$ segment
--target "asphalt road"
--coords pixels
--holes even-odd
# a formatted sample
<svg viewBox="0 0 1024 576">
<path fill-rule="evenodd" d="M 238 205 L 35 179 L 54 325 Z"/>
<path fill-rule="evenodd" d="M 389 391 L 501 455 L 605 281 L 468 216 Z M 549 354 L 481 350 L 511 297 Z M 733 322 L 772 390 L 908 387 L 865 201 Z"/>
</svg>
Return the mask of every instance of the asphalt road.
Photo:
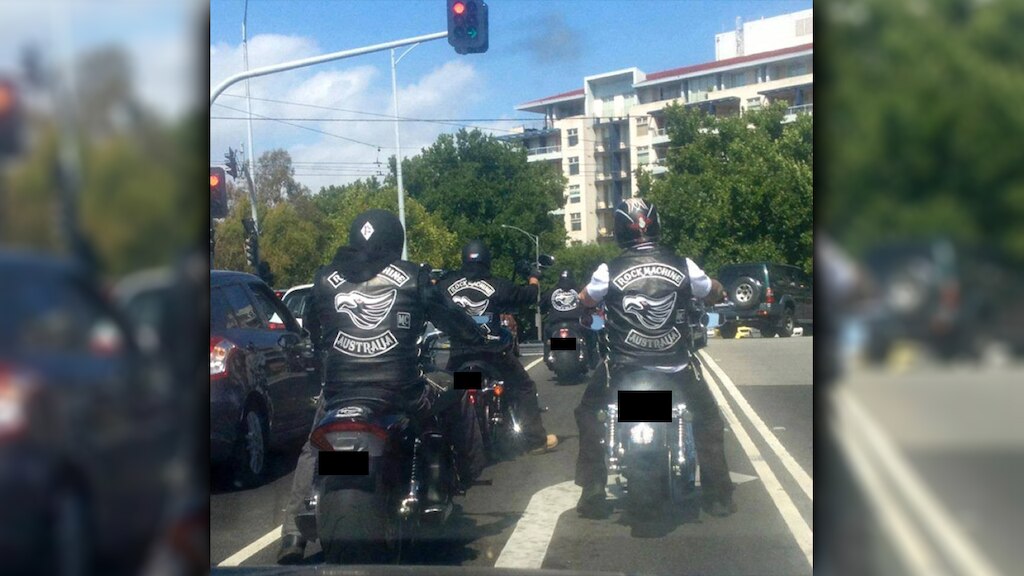
<svg viewBox="0 0 1024 576">
<path fill-rule="evenodd" d="M 865 532 L 878 534 L 875 545 L 860 552 L 864 557 L 879 559 L 870 572 L 881 574 L 1018 574 L 1023 557 L 1019 539 L 1024 526 L 1024 502 L 1019 493 L 1024 481 L 1024 428 L 1020 423 L 1020 409 L 1024 404 L 1024 363 L 989 365 L 968 362 L 942 363 L 910 347 L 888 366 L 871 368 L 855 365 L 827 399 L 841 431 L 841 450 L 851 479 L 852 497 L 864 502 L 872 512 L 865 520 Z"/>
<path fill-rule="evenodd" d="M 811 573 L 813 488 L 812 469 L 812 337 L 766 339 L 712 340 L 704 352 L 710 367 L 704 369 L 720 399 L 727 424 L 725 452 L 737 486 L 735 497 L 740 511 L 727 519 L 702 515 L 694 502 L 673 514 L 644 523 L 629 519 L 617 504 L 613 516 L 602 521 L 579 518 L 573 509 L 580 490 L 572 482 L 578 443 L 573 411 L 584 389 L 583 385 L 560 386 L 541 361 L 538 347 L 524 345 L 521 360 L 537 383 L 547 429 L 563 440 L 555 451 L 541 456 L 525 456 L 490 467 L 482 477 L 493 485 L 474 487 L 458 504 L 449 533 L 415 553 L 408 561 L 415 564 L 523 567 L 663 574 Z M 274 473 L 268 483 L 251 490 L 234 490 L 225 478 L 215 478 L 211 498 L 211 565 L 258 565 L 274 563 L 297 450 L 274 457 Z M 323 561 L 316 543 L 307 547 L 307 563 Z"/>
</svg>

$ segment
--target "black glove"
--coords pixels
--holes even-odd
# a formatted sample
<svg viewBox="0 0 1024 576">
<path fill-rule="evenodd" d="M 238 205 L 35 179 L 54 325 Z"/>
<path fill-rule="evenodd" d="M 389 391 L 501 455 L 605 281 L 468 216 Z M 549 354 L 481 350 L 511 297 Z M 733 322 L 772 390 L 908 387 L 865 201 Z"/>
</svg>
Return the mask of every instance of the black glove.
<svg viewBox="0 0 1024 576">
<path fill-rule="evenodd" d="M 526 260 L 522 260 L 517 262 L 515 266 L 515 270 L 517 274 L 523 277 L 528 277 L 531 272 L 530 263 Z"/>
<path fill-rule="evenodd" d="M 542 278 L 543 271 L 542 267 L 538 264 L 534 263 L 529 272 L 529 277 L 533 277 L 539 280 Z"/>
</svg>

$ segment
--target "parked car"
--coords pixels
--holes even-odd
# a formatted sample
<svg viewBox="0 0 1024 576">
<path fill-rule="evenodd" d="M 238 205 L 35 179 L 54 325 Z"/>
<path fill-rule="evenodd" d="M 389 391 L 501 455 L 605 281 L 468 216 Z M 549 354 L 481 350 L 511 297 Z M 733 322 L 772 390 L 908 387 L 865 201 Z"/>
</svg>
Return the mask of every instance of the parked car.
<svg viewBox="0 0 1024 576">
<path fill-rule="evenodd" d="M 721 323 L 719 331 L 723 338 L 733 338 L 738 328 L 744 326 L 757 328 L 764 337 L 790 337 L 797 325 L 803 326 L 804 334 L 809 334 L 813 327 L 813 286 L 811 277 L 795 266 L 764 262 L 725 265 L 720 269 L 717 278 L 724 286 L 732 306 L 721 311 Z"/>
<path fill-rule="evenodd" d="M 298 322 L 301 327 L 305 316 L 306 309 L 312 296 L 312 284 L 303 284 L 291 288 L 286 291 L 281 299 Z"/>
<path fill-rule="evenodd" d="M 268 450 L 292 444 L 299 445 L 308 433 L 315 411 L 316 398 L 320 390 L 319 372 L 308 334 L 266 284 L 256 276 L 240 272 L 211 271 L 210 276 L 210 419 L 211 458 L 214 464 L 227 463 L 232 466 L 235 483 L 242 486 L 258 485 L 266 470 Z"/>
<path fill-rule="evenodd" d="M 875 289 L 875 299 L 867 317 L 866 353 L 869 360 L 884 361 L 895 340 L 921 341 L 940 357 L 979 356 L 992 343 L 1004 344 L 1017 353 L 1024 353 L 1024 332 L 1020 328 L 1024 320 L 1024 300 L 1014 296 L 1024 280 L 1019 271 L 1003 262 L 989 250 L 973 250 L 946 239 L 936 239 L 886 243 L 869 250 L 864 262 Z"/>
<path fill-rule="evenodd" d="M 35 573 L 65 573 L 61 567 L 104 565 L 103 572 L 137 571 L 152 541 L 167 502 L 166 464 L 175 445 L 177 421 L 171 408 L 176 391 L 157 376 L 137 344 L 131 325 L 81 265 L 44 255 L 0 250 L 0 299 L 4 304 L 4 326 L 0 333 L 0 551 L 5 572 L 18 573 L 27 561 Z"/>
<path fill-rule="evenodd" d="M 157 353 L 163 343 L 161 341 L 168 333 L 169 305 L 174 287 L 173 269 L 167 268 L 158 268 L 135 273 L 124 278 L 114 287 L 114 296 L 136 331 L 140 345 L 147 353 Z"/>
</svg>

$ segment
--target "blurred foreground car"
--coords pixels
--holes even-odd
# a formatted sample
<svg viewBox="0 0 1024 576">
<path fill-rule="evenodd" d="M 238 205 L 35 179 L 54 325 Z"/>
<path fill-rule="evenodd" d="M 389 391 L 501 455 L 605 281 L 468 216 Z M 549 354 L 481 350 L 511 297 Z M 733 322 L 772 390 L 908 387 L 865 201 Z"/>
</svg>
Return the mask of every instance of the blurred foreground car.
<svg viewBox="0 0 1024 576">
<path fill-rule="evenodd" d="M 876 362 L 886 359 L 894 343 L 900 340 L 922 342 L 940 358 L 951 359 L 958 356 L 979 357 L 993 344 L 1005 345 L 1018 354 L 1024 353 L 1024 300 L 1019 295 L 1024 278 L 989 252 L 969 249 L 945 239 L 900 242 L 878 246 L 867 253 L 865 264 L 875 288 L 875 296 L 866 319 L 867 336 L 866 353 L 868 359 Z"/>
<path fill-rule="evenodd" d="M 791 337 L 797 325 L 804 326 L 804 332 L 809 334 L 813 320 L 813 288 L 811 280 L 802 270 L 794 266 L 763 262 L 726 265 L 720 269 L 717 278 L 724 286 L 732 306 L 721 310 L 719 332 L 723 338 L 733 338 L 741 326 L 756 327 L 764 337 Z"/>
<path fill-rule="evenodd" d="M 129 327 L 81 267 L 49 257 L 27 253 L 0 251 L 0 299 L 5 305 L 4 328 L 0 333 L 0 560 L 0 572 L 15 573 L 29 565 L 35 573 L 76 573 L 76 567 L 97 566 L 97 574 L 137 570 L 159 526 L 167 496 L 164 466 L 174 449 L 172 395 L 166 381 L 154 376 Z"/>
<path fill-rule="evenodd" d="M 308 435 L 320 386 L 308 332 L 301 328 L 287 308 L 258 277 L 245 273 L 225 271 L 210 271 L 210 435 L 212 464 L 230 463 L 236 485 L 253 486 L 260 482 L 267 468 L 267 454 L 270 449 L 293 443 L 297 446 Z"/>
<path fill-rule="evenodd" d="M 169 317 L 175 282 L 173 271 L 169 268 L 158 268 L 129 275 L 115 286 L 114 296 L 136 331 L 140 345 L 147 353 L 156 353 L 170 334 Z"/>
</svg>

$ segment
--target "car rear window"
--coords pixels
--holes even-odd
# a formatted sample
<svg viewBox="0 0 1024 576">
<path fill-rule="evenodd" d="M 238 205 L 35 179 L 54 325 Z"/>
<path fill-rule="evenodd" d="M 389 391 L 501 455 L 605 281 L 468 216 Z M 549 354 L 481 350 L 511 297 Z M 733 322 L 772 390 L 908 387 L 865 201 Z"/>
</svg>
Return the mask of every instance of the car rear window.
<svg viewBox="0 0 1024 576">
<path fill-rule="evenodd" d="M 228 285 L 222 288 L 225 297 L 233 315 L 228 318 L 227 328 L 255 329 L 256 330 L 264 328 L 263 323 L 254 305 L 245 289 L 241 285 L 236 284 L 232 285 Z"/>
<path fill-rule="evenodd" d="M 284 300 L 285 304 L 291 312 L 296 318 L 303 318 L 305 315 L 305 310 L 311 294 L 311 289 L 306 288 L 294 291 L 288 294 Z"/>
<path fill-rule="evenodd" d="M 764 281 L 764 264 L 740 264 L 738 265 L 728 265 L 721 268 L 718 275 L 718 280 L 724 284 L 727 284 L 732 281 L 741 277 L 749 276 L 755 279 Z"/>
</svg>

